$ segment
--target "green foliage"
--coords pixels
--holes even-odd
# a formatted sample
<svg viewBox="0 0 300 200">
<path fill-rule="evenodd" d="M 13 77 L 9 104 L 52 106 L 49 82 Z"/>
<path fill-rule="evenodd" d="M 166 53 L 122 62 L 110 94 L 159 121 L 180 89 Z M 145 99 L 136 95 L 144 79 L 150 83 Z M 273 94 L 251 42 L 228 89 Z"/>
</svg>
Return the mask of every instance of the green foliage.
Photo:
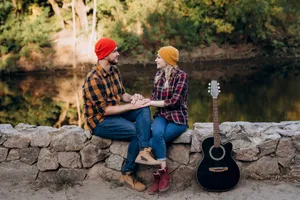
<svg viewBox="0 0 300 200">
<path fill-rule="evenodd" d="M 158 48 L 164 45 L 173 45 L 180 49 L 188 50 L 201 45 L 209 45 L 214 42 L 221 44 L 228 44 L 251 43 L 276 53 L 283 52 L 294 55 L 299 54 L 300 30 L 300 5 L 298 0 L 153 0 L 149 1 L 133 0 L 97 0 L 96 37 L 111 37 L 117 41 L 121 52 L 126 55 L 136 55 L 150 58 Z M 47 0 L 17 0 L 17 5 L 13 6 L 12 1 L 0 1 L 0 56 L 13 54 L 18 56 L 7 58 L 17 58 L 23 56 L 28 57 L 32 50 L 39 51 L 44 47 L 52 47 L 48 37 L 53 33 L 60 30 L 60 22 L 53 9 Z M 62 18 L 67 28 L 71 28 L 72 18 L 71 1 L 56 0 Z M 90 8 L 86 13 L 91 27 L 94 0 L 87 0 L 83 2 Z M 80 21 L 78 13 L 75 20 Z M 83 33 L 81 30 L 77 30 L 77 34 Z M 1 60 L 4 64 L 11 62 Z"/>
<path fill-rule="evenodd" d="M 0 24 L 1 26 L 6 23 L 4 22 L 6 21 L 9 14 L 12 10 L 13 6 L 11 1 L 1 1 L 0 4 Z"/>
<path fill-rule="evenodd" d="M 50 37 L 50 33 L 54 32 L 58 29 L 58 25 L 49 25 L 53 22 L 53 18 L 48 19 L 49 8 L 43 10 L 37 9 L 40 13 L 36 16 L 28 15 L 17 16 L 15 13 L 11 13 L 7 18 L 6 24 L 0 27 L 0 43 L 2 44 L 0 50 L 0 56 L 5 54 L 12 53 L 18 57 L 23 56 L 28 57 L 31 51 L 41 51 L 41 48 L 51 46 Z M 9 61 L 8 60 L 6 66 L 10 66 Z"/>
</svg>

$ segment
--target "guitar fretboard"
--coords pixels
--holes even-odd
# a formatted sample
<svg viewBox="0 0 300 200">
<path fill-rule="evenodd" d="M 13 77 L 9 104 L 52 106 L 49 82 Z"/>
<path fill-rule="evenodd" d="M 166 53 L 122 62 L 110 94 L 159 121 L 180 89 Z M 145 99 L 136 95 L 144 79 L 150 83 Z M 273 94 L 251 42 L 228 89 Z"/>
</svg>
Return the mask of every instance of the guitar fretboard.
<svg viewBox="0 0 300 200">
<path fill-rule="evenodd" d="M 218 103 L 217 98 L 213 98 L 213 129 L 214 141 L 214 145 L 216 148 L 220 147 L 220 136 L 219 131 L 220 133 L 219 129 L 218 114 Z"/>
</svg>

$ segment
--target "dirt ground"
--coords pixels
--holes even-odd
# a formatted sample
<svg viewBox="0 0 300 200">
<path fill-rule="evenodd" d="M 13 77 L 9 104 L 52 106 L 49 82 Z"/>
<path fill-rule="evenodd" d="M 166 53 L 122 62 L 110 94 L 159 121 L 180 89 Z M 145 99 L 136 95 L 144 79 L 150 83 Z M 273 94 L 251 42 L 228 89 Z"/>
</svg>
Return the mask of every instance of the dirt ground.
<svg viewBox="0 0 300 200">
<path fill-rule="evenodd" d="M 175 191 L 171 189 L 167 192 L 154 195 L 148 195 L 147 192 L 137 192 L 116 183 L 101 181 L 86 181 L 79 184 L 49 184 L 41 183 L 16 183 L 0 182 L 0 200 L 46 200 L 50 199 L 59 200 L 119 200 L 123 199 L 138 200 L 146 199 L 177 200 L 216 200 L 251 200 L 294 200 L 299 199 L 300 193 L 300 183 L 298 182 L 291 183 L 276 181 L 263 181 L 241 180 L 237 187 L 233 190 L 227 192 L 219 193 L 208 192 L 201 189 L 198 185 L 194 185 L 184 190 L 179 191 Z"/>
</svg>

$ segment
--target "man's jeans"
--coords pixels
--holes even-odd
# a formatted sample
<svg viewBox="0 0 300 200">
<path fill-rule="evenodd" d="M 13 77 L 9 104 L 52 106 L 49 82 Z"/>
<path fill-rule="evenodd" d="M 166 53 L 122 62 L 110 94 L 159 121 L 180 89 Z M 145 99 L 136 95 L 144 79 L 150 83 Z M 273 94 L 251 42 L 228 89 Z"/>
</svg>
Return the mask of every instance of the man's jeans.
<svg viewBox="0 0 300 200">
<path fill-rule="evenodd" d="M 173 123 L 168 122 L 165 118 L 161 117 L 156 117 L 153 123 L 152 128 L 152 137 L 149 142 L 150 147 L 152 147 L 154 153 L 157 160 L 166 160 L 166 153 L 167 149 L 166 144 L 172 141 L 177 137 L 181 135 L 185 130 L 186 132 L 187 126 L 185 125 L 181 125 Z"/>
<path fill-rule="evenodd" d="M 95 135 L 100 137 L 107 138 L 114 140 L 131 141 L 128 147 L 127 159 L 121 173 L 125 174 L 127 172 L 135 172 L 136 168 L 135 160 L 139 152 L 139 150 L 144 148 L 149 147 L 149 142 L 151 131 L 151 119 L 149 106 L 145 108 L 143 108 L 131 111 L 126 112 L 119 115 L 107 116 L 106 115 L 105 119 L 96 126 L 93 131 Z"/>
</svg>

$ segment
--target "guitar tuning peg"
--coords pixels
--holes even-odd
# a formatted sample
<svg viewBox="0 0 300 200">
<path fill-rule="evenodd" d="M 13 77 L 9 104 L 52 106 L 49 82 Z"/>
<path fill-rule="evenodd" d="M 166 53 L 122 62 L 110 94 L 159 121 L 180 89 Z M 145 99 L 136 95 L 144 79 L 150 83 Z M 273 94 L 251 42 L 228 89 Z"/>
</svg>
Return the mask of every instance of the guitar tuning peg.
<svg viewBox="0 0 300 200">
<path fill-rule="evenodd" d="M 208 89 L 211 89 L 211 87 L 208 87 Z"/>
<path fill-rule="evenodd" d="M 218 85 L 220 85 L 219 82 Z"/>
<path fill-rule="evenodd" d="M 219 93 L 221 93 L 221 90 L 219 90 Z"/>
<path fill-rule="evenodd" d="M 209 87 L 211 84 L 212 83 L 208 83 Z"/>
<path fill-rule="evenodd" d="M 210 93 L 210 90 L 208 90 L 208 93 Z"/>
<path fill-rule="evenodd" d="M 219 89 L 220 89 L 219 85 L 218 88 Z"/>
</svg>

